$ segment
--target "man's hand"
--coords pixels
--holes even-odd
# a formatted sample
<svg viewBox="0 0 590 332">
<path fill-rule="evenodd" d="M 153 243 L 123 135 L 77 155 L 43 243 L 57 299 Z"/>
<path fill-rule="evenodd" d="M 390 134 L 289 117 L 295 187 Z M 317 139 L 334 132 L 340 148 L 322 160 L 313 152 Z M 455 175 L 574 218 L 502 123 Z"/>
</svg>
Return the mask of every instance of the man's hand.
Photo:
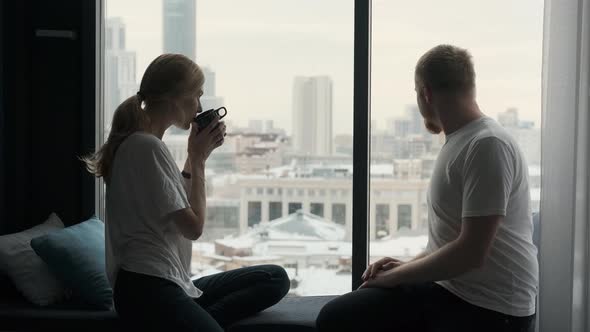
<svg viewBox="0 0 590 332">
<path fill-rule="evenodd" d="M 372 264 L 369 265 L 364 273 L 363 272 L 362 278 L 365 282 L 376 277 L 379 272 L 387 271 L 399 266 L 405 262 L 389 257 L 385 257 Z"/>
<path fill-rule="evenodd" d="M 358 289 L 367 288 L 392 288 L 398 285 L 395 278 L 395 271 L 392 267 L 388 270 L 381 270 L 381 272 L 378 272 L 376 276 L 365 281 L 361 285 Z"/>
</svg>

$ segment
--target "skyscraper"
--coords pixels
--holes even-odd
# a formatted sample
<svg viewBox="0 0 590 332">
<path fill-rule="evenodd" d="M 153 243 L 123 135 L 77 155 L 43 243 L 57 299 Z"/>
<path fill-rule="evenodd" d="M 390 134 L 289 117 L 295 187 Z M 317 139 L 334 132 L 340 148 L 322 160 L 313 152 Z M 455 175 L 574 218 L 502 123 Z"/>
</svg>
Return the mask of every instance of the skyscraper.
<svg viewBox="0 0 590 332">
<path fill-rule="evenodd" d="M 263 120 L 255 119 L 249 119 L 248 124 L 248 130 L 254 133 L 262 133 L 263 131 Z"/>
<path fill-rule="evenodd" d="M 534 122 L 529 120 L 525 121 L 520 120 L 519 113 L 517 108 L 512 107 L 507 109 L 506 111 L 498 114 L 498 121 L 508 132 L 511 135 L 515 138 L 524 154 L 526 162 L 530 165 L 539 165 L 541 156 L 541 132 L 539 128 L 536 128 Z"/>
<path fill-rule="evenodd" d="M 216 96 L 216 76 L 215 72 L 208 67 L 202 67 L 203 72 L 205 77 L 205 82 L 203 88 L 203 95 L 200 99 L 201 104 L 204 111 L 209 109 L 216 108 L 223 106 L 224 101 L 223 97 Z"/>
<path fill-rule="evenodd" d="M 216 94 L 216 76 L 215 72 L 209 67 L 205 66 L 202 69 L 205 78 L 205 82 L 203 87 L 204 95 L 211 96 L 215 96 Z"/>
<path fill-rule="evenodd" d="M 293 139 L 295 151 L 302 153 L 313 155 L 328 155 L 332 154 L 332 80 L 329 76 L 321 76 L 303 77 L 299 76 L 294 78 L 293 91 Z"/>
<path fill-rule="evenodd" d="M 114 112 L 120 103 L 129 97 L 137 93 L 138 85 L 136 82 L 136 52 L 126 50 L 125 39 L 126 32 L 124 21 L 120 18 L 108 18 L 106 25 L 106 30 L 105 77 L 106 81 L 105 98 L 105 121 L 109 128 Z"/>
<path fill-rule="evenodd" d="M 177 53 L 185 55 L 194 61 L 196 58 L 196 25 L 195 20 L 196 12 L 196 0 L 163 0 L 163 49 L 164 53 Z"/>
<path fill-rule="evenodd" d="M 426 134 L 426 131 L 423 118 L 419 110 L 417 105 L 406 105 L 406 114 L 409 119 L 411 124 L 410 133 L 415 134 Z"/>
<path fill-rule="evenodd" d="M 498 121 L 502 126 L 507 127 L 518 127 L 519 123 L 519 120 L 518 109 L 514 108 L 509 108 L 504 112 L 502 112 L 498 114 Z"/>
</svg>

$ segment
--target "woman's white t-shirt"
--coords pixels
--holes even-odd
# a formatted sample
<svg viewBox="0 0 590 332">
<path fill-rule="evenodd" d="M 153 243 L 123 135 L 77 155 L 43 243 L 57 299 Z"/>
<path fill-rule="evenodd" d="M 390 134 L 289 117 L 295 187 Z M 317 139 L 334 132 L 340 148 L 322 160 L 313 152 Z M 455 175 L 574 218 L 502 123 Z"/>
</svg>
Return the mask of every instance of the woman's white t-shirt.
<svg viewBox="0 0 590 332">
<path fill-rule="evenodd" d="M 105 224 L 106 250 L 106 265 L 109 282 L 114 287 L 118 271 L 122 268 L 128 271 L 164 278 L 177 284 L 190 296 L 196 298 L 203 293 L 194 286 L 190 279 L 190 265 L 192 249 L 192 242 L 183 236 L 173 220 L 168 217 L 170 213 L 190 207 L 180 172 L 165 144 L 154 135 L 142 132 L 138 132 L 131 135 L 121 144 L 116 153 L 112 167 L 110 180 L 106 190 L 106 220 Z"/>
</svg>

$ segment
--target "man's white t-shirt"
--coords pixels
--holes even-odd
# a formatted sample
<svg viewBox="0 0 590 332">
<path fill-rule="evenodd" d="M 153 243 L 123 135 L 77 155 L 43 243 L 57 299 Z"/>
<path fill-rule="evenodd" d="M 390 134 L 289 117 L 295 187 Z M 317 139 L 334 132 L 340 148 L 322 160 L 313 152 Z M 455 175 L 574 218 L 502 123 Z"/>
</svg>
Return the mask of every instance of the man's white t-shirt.
<svg viewBox="0 0 590 332">
<path fill-rule="evenodd" d="M 470 123 L 447 136 L 436 162 L 428 194 L 429 239 L 426 252 L 431 253 L 456 239 L 460 234 L 463 218 L 496 215 L 504 216 L 484 266 L 453 279 L 437 282 L 444 288 L 471 304 L 513 316 L 528 316 L 534 314 L 538 282 L 537 250 L 532 241 L 533 230 L 527 166 L 521 151 L 513 138 L 494 119 L 483 117 Z"/>
<path fill-rule="evenodd" d="M 173 220 L 167 217 L 170 213 L 190 207 L 180 172 L 165 144 L 154 135 L 142 132 L 138 132 L 129 136 L 118 148 L 113 162 L 110 181 L 106 189 L 106 212 L 107 216 L 105 224 L 107 277 L 114 288 L 118 271 L 122 268 L 128 271 L 164 278 L 177 284 L 190 296 L 196 298 L 203 293 L 194 286 L 190 279 L 190 264 L 192 252 L 192 242 L 183 236 Z"/>
</svg>

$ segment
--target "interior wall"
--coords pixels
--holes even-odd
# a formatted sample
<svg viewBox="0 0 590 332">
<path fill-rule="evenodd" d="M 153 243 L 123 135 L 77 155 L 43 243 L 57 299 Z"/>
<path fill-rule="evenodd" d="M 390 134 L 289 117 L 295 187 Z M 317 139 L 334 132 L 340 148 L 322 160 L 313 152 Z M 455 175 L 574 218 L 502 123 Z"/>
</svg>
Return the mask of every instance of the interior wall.
<svg viewBox="0 0 590 332">
<path fill-rule="evenodd" d="M 95 28 L 96 18 L 94 1 L 61 0 L 57 1 L 23 0 L 2 1 L 2 69 L 1 116 L 4 126 L 1 145 L 3 162 L 4 192 L 3 202 L 4 206 L 0 230 L 4 233 L 21 230 L 41 222 L 52 212 L 56 212 L 66 224 L 76 223 L 94 214 L 94 180 L 85 170 L 77 157 L 94 150 L 95 86 Z"/>
<path fill-rule="evenodd" d="M 4 172 L 4 150 L 3 145 L 0 141 L 0 220 L 5 220 L 5 216 L 4 213 L 5 209 Z M 1 101 L 3 100 L 3 90 L 4 89 L 0 88 L 0 137 L 3 141 L 2 133 L 4 133 L 4 125 L 3 106 Z M 2 45 L 3 35 L 3 25 L 0 21 L 0 64 L 3 62 L 3 49 Z M 0 66 L 0 87 L 4 86 L 2 78 L 3 78 L 3 66 L 1 65 Z M 0 222 L 0 234 L 5 233 L 5 224 Z M 0 18 L 3 18 L 3 2 L 0 1 Z"/>
</svg>

